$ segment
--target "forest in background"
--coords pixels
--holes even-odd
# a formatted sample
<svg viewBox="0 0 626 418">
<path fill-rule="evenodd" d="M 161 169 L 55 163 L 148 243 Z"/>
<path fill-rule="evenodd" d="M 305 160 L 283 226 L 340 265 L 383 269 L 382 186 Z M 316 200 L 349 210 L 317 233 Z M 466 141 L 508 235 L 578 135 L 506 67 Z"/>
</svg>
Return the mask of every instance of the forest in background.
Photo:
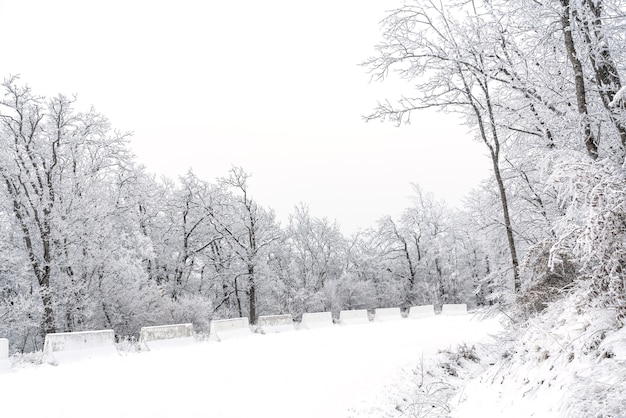
<svg viewBox="0 0 626 418">
<path fill-rule="evenodd" d="M 82 112 L 74 110 L 74 99 L 62 95 L 52 98 L 39 97 L 15 78 L 5 80 L 2 107 L 2 148 L 0 172 L 2 179 L 0 258 L 0 330 L 21 350 L 40 349 L 45 333 L 113 328 L 119 337 L 136 336 L 142 326 L 192 321 L 198 331 L 207 331 L 211 319 L 248 316 L 253 324 L 258 315 L 290 313 L 297 319 L 304 312 L 328 311 L 475 300 L 472 293 L 486 260 L 468 234 L 456 236 L 452 224 L 458 216 L 415 186 L 415 203 L 400 220 L 382 219 L 377 226 L 348 238 L 341 234 L 338 224 L 312 216 L 305 204 L 295 208 L 286 225 L 279 225 L 271 209 L 258 205 L 248 185 L 249 174 L 235 166 L 223 177 L 209 183 L 190 172 L 175 181 L 155 177 L 136 164 L 128 148 L 128 136 L 113 130 L 106 118 L 94 111 Z"/>
<path fill-rule="evenodd" d="M 375 80 L 401 76 L 416 87 L 397 102 L 382 101 L 368 118 L 404 123 L 418 110 L 431 107 L 461 115 L 491 159 L 493 176 L 468 196 L 464 209 L 454 211 L 415 184 L 412 204 L 397 218 L 388 217 L 350 237 L 343 236 L 335 222 L 313 216 L 304 204 L 296 207 L 285 225 L 278 224 L 271 209 L 257 204 L 249 187 L 249 174 L 237 167 L 215 180 L 200 179 L 191 172 L 176 180 L 157 179 L 136 163 L 128 147 L 128 135 L 116 131 L 105 117 L 94 110 L 80 112 L 73 96 L 40 97 L 16 76 L 4 79 L 0 117 L 0 334 L 9 338 L 15 350 L 28 351 L 41 348 L 45 333 L 113 328 L 120 338 L 136 335 L 142 326 L 191 321 L 198 331 L 207 330 L 210 319 L 248 316 L 254 324 L 257 315 L 306 312 L 464 302 L 472 306 L 493 305 L 523 318 L 541 311 L 552 301 L 571 291 L 580 293 L 580 308 L 599 307 L 614 312 L 615 323 L 622 327 L 626 311 L 624 264 L 626 260 L 626 117 L 621 77 L 626 50 L 624 6 L 621 1 L 565 0 L 550 2 L 523 0 L 519 2 L 467 1 L 454 2 L 408 1 L 382 21 L 382 39 L 374 55 L 363 63 Z"/>
</svg>

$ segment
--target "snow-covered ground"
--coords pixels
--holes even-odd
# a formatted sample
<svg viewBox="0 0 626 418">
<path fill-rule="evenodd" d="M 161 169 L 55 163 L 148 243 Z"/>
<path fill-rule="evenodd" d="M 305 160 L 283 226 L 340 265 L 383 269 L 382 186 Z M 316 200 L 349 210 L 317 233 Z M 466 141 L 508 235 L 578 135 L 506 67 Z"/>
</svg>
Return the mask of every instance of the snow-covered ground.
<svg viewBox="0 0 626 418">
<path fill-rule="evenodd" d="M 547 308 L 541 316 L 530 320 L 526 326 L 510 333 L 511 338 L 507 344 L 501 341 L 499 349 L 491 352 L 500 352 L 493 366 L 462 384 L 455 397 L 449 400 L 452 410 L 451 416 L 457 418 L 473 417 L 546 418 L 621 418 L 626 417 L 626 327 L 617 328 L 615 311 L 610 309 L 588 309 L 582 313 L 576 309 L 575 294 Z"/>
<path fill-rule="evenodd" d="M 131 417 L 135 418 L 184 417 L 325 417 L 392 417 L 405 416 L 396 407 L 410 399 L 419 379 L 415 372 L 424 360 L 432 359 L 440 349 L 454 348 L 461 343 L 473 344 L 487 340 L 501 329 L 497 319 L 480 320 L 472 315 L 465 315 L 403 320 L 281 333 L 217 342 L 212 341 L 172 347 L 150 352 L 130 353 L 54 366 L 42 365 L 14 369 L 10 373 L 0 374 L 0 416 L 61 418 L 82 417 Z"/>
</svg>

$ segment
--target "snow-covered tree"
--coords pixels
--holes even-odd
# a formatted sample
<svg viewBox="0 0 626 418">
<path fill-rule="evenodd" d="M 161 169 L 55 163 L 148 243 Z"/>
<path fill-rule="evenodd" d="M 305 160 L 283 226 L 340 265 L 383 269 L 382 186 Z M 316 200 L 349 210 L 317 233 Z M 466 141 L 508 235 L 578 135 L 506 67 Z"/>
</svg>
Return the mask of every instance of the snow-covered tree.
<svg viewBox="0 0 626 418">
<path fill-rule="evenodd" d="M 85 290 L 94 271 L 93 266 L 83 266 L 90 261 L 81 261 L 83 269 L 76 263 L 82 259 L 90 259 L 89 247 L 93 237 L 112 217 L 107 200 L 114 191 L 111 186 L 114 178 L 130 168 L 131 163 L 125 148 L 126 135 L 113 131 L 105 117 L 92 110 L 80 113 L 74 109 L 75 100 L 62 95 L 49 99 L 35 95 L 29 87 L 19 85 L 17 78 L 13 77 L 3 82 L 4 96 L 0 104 L 0 139 L 1 143 L 0 168 L 5 206 L 12 215 L 22 250 L 28 260 L 30 271 L 36 282 L 36 294 L 42 305 L 41 331 L 47 333 L 70 327 L 81 316 L 78 312 L 87 308 Z"/>
<path fill-rule="evenodd" d="M 502 151 L 507 138 L 498 120 L 498 112 L 501 105 L 497 91 L 497 83 L 491 75 L 499 68 L 499 63 L 492 53 L 494 41 L 490 29 L 496 24 L 488 14 L 479 13 L 474 2 L 462 2 L 451 5 L 430 1 L 409 1 L 389 15 L 384 21 L 383 41 L 377 46 L 378 54 L 364 62 L 376 79 L 384 81 L 392 72 L 413 83 L 413 93 L 404 95 L 395 105 L 388 101 L 380 103 L 371 115 L 367 116 L 368 120 L 378 119 L 389 120 L 397 124 L 409 123 L 413 114 L 421 109 L 434 108 L 445 111 L 460 113 L 475 131 L 476 138 L 485 145 L 489 153 L 500 201 L 502 221 L 506 234 L 510 257 L 512 279 L 515 290 L 520 290 L 519 263 L 506 187 L 502 172 Z"/>
<path fill-rule="evenodd" d="M 279 240 L 282 236 L 275 221 L 274 213 L 258 205 L 251 196 L 248 182 L 249 174 L 245 173 L 243 169 L 234 167 L 229 171 L 229 177 L 219 178 L 220 199 L 207 208 L 208 219 L 217 234 L 223 237 L 224 243 L 232 250 L 236 262 L 238 271 L 234 279 L 234 286 L 237 302 L 241 307 L 242 301 L 238 292 L 243 292 L 246 296 L 248 316 L 251 323 L 255 323 L 257 316 L 257 291 L 264 277 L 263 273 L 267 266 L 267 253 L 271 244 Z"/>
<path fill-rule="evenodd" d="M 328 282 L 337 282 L 343 275 L 346 263 L 345 259 L 346 243 L 337 223 L 331 223 L 325 218 L 315 218 L 310 215 L 308 207 L 303 204 L 295 208 L 295 213 L 290 215 L 287 229 L 288 239 L 287 243 L 291 251 L 291 258 L 301 305 L 301 312 L 314 312 L 322 310 L 328 305 L 324 290 Z"/>
</svg>

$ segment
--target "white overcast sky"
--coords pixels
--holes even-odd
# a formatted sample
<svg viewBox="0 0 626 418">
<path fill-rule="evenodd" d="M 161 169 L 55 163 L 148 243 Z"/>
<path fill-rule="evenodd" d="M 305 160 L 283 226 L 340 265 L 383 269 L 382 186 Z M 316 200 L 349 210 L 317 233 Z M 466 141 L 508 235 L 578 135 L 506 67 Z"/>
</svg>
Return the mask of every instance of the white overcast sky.
<svg viewBox="0 0 626 418">
<path fill-rule="evenodd" d="M 211 181 L 226 174 L 231 165 L 241 166 L 251 174 L 252 193 L 261 204 L 273 208 L 283 224 L 298 202 L 308 203 L 312 215 L 338 221 L 346 233 L 372 226 L 382 215 L 398 215 L 409 203 L 411 181 L 456 206 L 465 194 L 488 174 L 489 165 L 482 145 L 474 141 L 453 116 L 432 113 L 414 114 L 412 125 L 399 127 L 361 120 L 379 100 L 396 98 L 398 86 L 369 82 L 369 75 L 358 64 L 374 53 L 374 46 L 380 38 L 379 21 L 400 2 L 393 0 L 236 0 L 176 1 L 0 0 L 1 77 L 16 73 L 38 93 L 48 95 L 77 93 L 81 105 L 93 105 L 120 130 L 135 132 L 130 144 L 139 161 L 151 172 L 175 178 L 192 168 L 197 175 Z"/>
</svg>

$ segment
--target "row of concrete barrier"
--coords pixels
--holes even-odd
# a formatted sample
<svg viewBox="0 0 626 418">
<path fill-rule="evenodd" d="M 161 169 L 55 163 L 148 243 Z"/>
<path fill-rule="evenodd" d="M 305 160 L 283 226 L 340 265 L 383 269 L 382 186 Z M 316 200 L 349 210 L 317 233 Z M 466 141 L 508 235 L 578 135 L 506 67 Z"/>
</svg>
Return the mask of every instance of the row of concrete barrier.
<svg viewBox="0 0 626 418">
<path fill-rule="evenodd" d="M 253 333 L 247 317 L 211 321 L 210 328 L 210 338 L 219 341 L 226 339 L 249 336 Z M 279 315 L 260 316 L 257 321 L 256 332 L 262 334 L 276 333 L 296 330 L 296 324 L 290 314 Z M 332 312 L 318 312 L 316 313 L 304 313 L 299 326 L 300 329 L 314 329 L 334 326 Z M 370 317 L 367 310 L 346 310 L 339 313 L 338 323 L 342 325 L 348 325 L 365 324 L 370 322 Z M 374 311 L 373 322 L 380 322 L 403 319 L 401 308 L 379 308 Z M 435 312 L 433 305 L 410 307 L 406 315 L 410 319 L 434 316 Z M 443 304 L 441 315 L 460 315 L 467 314 L 467 304 Z"/>
<path fill-rule="evenodd" d="M 54 365 L 68 361 L 117 354 L 113 330 L 90 331 L 47 334 L 45 338 L 42 361 Z M 147 351 L 157 348 L 195 342 L 192 324 L 176 324 L 172 325 L 142 327 L 140 334 L 139 345 L 141 349 Z M 237 318 L 211 321 L 209 339 L 220 341 L 226 339 L 244 337 L 253 334 L 247 317 Z M 277 333 L 297 330 L 291 314 L 277 315 L 260 316 L 257 321 L 256 332 L 262 334 Z M 303 313 L 299 328 L 308 330 L 334 326 L 332 312 Z M 371 321 L 367 310 L 348 310 L 339 312 L 338 324 L 345 325 L 365 324 Z M 374 322 L 399 320 L 403 318 L 400 308 L 380 308 L 375 310 L 373 318 Z M 422 318 L 436 315 L 433 305 L 410 307 L 406 315 L 407 318 Z M 9 353 L 9 343 L 7 339 L 0 339 L 0 372 L 10 370 Z M 441 315 L 460 315 L 467 314 L 466 304 L 443 304 Z"/>
</svg>

